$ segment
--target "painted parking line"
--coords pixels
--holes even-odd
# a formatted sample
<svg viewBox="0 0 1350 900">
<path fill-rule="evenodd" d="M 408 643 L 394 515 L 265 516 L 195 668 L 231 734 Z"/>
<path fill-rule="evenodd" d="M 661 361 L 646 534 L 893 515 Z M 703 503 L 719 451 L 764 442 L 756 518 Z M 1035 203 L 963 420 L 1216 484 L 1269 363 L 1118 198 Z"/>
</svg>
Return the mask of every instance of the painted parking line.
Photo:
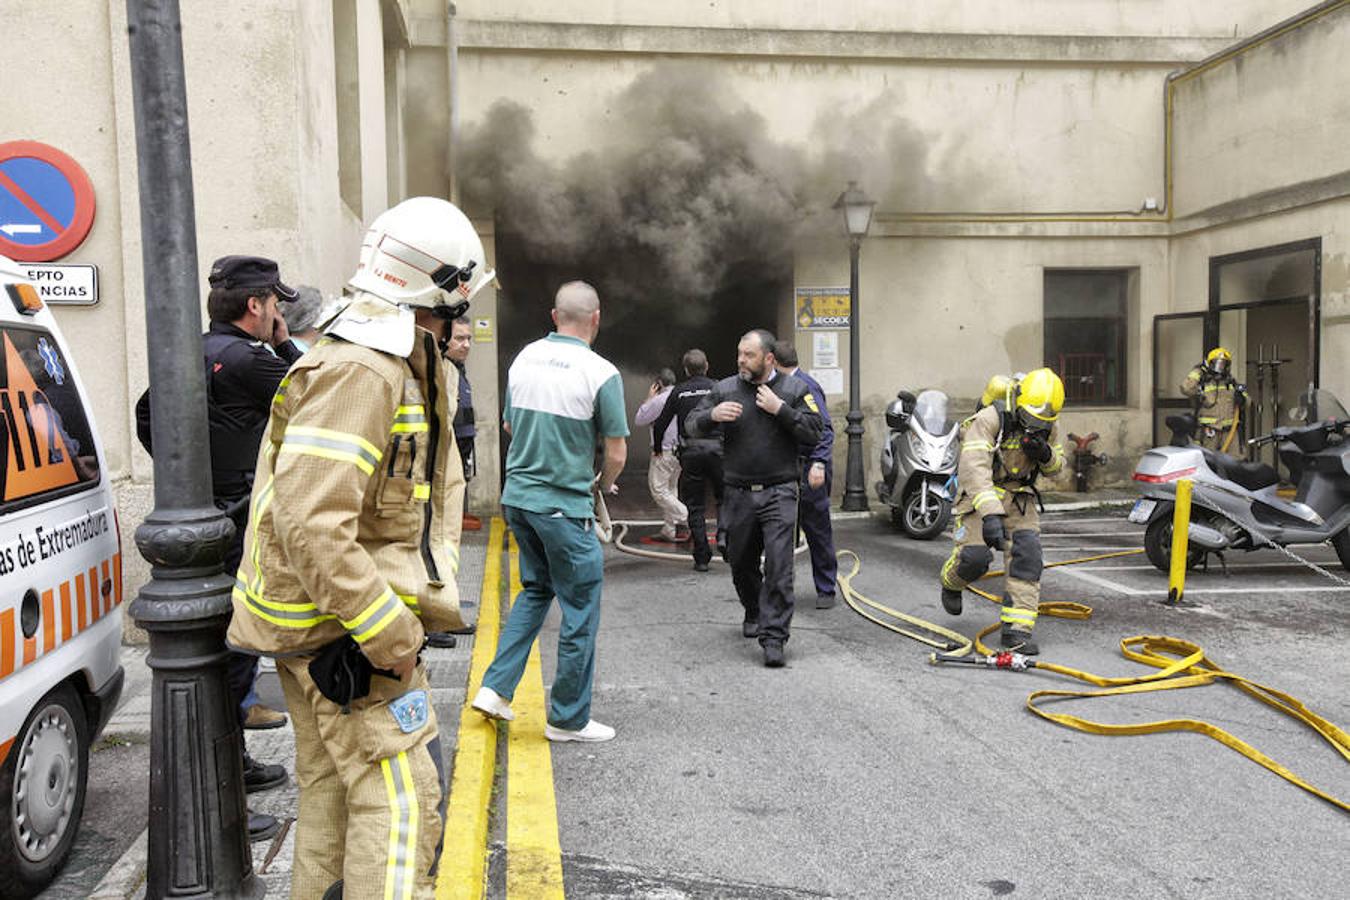
<svg viewBox="0 0 1350 900">
<path fill-rule="evenodd" d="M 1117 538 L 1128 535 L 1144 535 L 1144 530 L 1129 530 L 1121 529 L 1116 531 L 1104 532 L 1059 532 L 1041 531 L 1042 538 L 1076 538 L 1099 537 L 1113 537 Z"/>
<path fill-rule="evenodd" d="M 438 900 L 478 900 L 484 896 L 487 864 L 487 844 L 491 793 L 494 779 L 498 738 L 497 727 L 471 708 L 470 703 L 495 652 L 500 629 L 501 561 L 506 526 L 500 516 L 491 519 L 476 631 L 465 700 L 461 710 L 450 795 L 445 823 L 444 844 L 439 864 L 435 895 Z"/>
<path fill-rule="evenodd" d="M 1274 569 L 1307 570 L 1306 566 L 1297 563 L 1269 562 L 1235 563 L 1231 562 L 1226 564 L 1227 569 Z M 1092 571 L 1160 571 L 1150 564 L 1138 565 L 1091 565 Z M 1323 567 L 1337 564 L 1335 558 L 1321 561 L 1311 560 L 1316 564 Z"/>
<path fill-rule="evenodd" d="M 522 680 L 512 700 L 512 708 L 517 716 L 509 727 L 507 777 L 506 893 L 508 900 L 563 900 L 564 896 L 557 814 L 550 744 L 544 736 L 546 713 L 539 642 L 537 640 L 530 652 Z M 512 536 L 510 558 L 510 597 L 518 596 L 521 589 L 517 546 Z"/>
<path fill-rule="evenodd" d="M 1305 593 L 1350 593 L 1350 587 L 1317 584 L 1305 586 L 1285 584 L 1241 587 L 1227 586 L 1207 586 L 1188 583 L 1184 592 L 1187 597 L 1204 594 L 1237 595 Z M 1158 573 L 1158 584 L 1152 587 L 1135 587 L 1123 584 L 1118 581 L 1092 574 L 1103 567 L 1094 567 L 1090 569 L 1066 567 L 1057 571 L 1103 589 L 1127 596 L 1165 596 L 1167 592 L 1167 583 L 1162 573 Z"/>
</svg>

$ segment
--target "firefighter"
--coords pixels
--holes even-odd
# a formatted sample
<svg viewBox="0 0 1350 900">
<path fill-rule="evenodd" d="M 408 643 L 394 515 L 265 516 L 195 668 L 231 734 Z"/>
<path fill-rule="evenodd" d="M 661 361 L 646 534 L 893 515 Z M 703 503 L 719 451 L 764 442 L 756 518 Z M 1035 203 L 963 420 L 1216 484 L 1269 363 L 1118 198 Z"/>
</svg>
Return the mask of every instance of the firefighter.
<svg viewBox="0 0 1350 900">
<path fill-rule="evenodd" d="M 993 563 L 993 550 L 1003 550 L 1006 572 L 1002 614 L 1001 647 L 1032 656 L 1040 651 L 1031 636 L 1037 617 L 1043 560 L 1035 482 L 1040 474 L 1052 474 L 1061 470 L 1064 459 L 1055 424 L 1065 396 L 1061 379 L 1047 367 L 1029 373 L 1016 385 L 1010 410 L 998 402 L 985 406 L 962 424 L 958 479 L 962 491 L 955 506 L 955 547 L 941 569 L 941 604 L 951 616 L 962 613 L 962 589 L 985 574 Z"/>
<path fill-rule="evenodd" d="M 1239 386 L 1232 376 L 1232 354 L 1224 347 L 1216 347 L 1207 354 L 1205 361 L 1192 368 L 1181 385 L 1182 394 L 1191 398 L 1198 425 L 1195 441 L 1205 448 L 1226 452 L 1232 443 L 1239 417 Z"/>
<path fill-rule="evenodd" d="M 295 731 L 299 808 L 291 897 L 431 897 L 444 815 L 444 770 L 430 688 L 420 653 L 426 633 L 462 628 L 453 573 L 460 535 L 464 471 L 450 428 L 456 408 L 456 370 L 442 361 L 437 341 L 447 322 L 439 313 L 463 314 L 474 294 L 492 279 L 480 240 L 465 215 L 445 200 L 418 196 L 378 216 L 364 238 L 351 301 L 324 329 L 324 337 L 293 366 L 277 391 L 259 455 L 243 562 L 237 574 L 228 642 L 237 649 L 274 657 Z"/>
</svg>

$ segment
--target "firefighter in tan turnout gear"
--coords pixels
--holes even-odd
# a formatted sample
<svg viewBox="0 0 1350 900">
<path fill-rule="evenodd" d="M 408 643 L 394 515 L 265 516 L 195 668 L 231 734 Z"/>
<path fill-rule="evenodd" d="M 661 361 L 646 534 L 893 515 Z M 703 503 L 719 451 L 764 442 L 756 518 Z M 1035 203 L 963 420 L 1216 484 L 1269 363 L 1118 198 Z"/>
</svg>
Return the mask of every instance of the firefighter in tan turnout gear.
<svg viewBox="0 0 1350 900">
<path fill-rule="evenodd" d="M 1182 394 L 1192 399 L 1198 427 L 1194 440 L 1202 447 L 1227 453 L 1233 442 L 1237 426 L 1240 387 L 1232 376 L 1232 354 L 1224 347 L 1216 347 L 1207 354 L 1205 361 L 1191 369 L 1180 387 Z"/>
<path fill-rule="evenodd" d="M 457 373 L 441 361 L 436 336 L 492 276 L 481 243 L 465 215 L 445 200 L 421 197 L 407 200 L 377 217 L 364 239 L 351 302 L 323 329 L 323 337 L 291 370 L 277 392 L 259 457 L 243 562 L 237 576 L 228 641 L 238 649 L 274 657 L 294 726 L 300 795 L 291 897 L 428 898 L 434 894 L 434 871 L 443 829 L 445 787 L 441 751 L 422 651 L 425 632 L 462 628 L 455 585 L 465 473 L 449 429 L 455 410 Z"/>
<path fill-rule="evenodd" d="M 1058 472 L 1064 464 L 1055 424 L 1064 400 L 1063 382 L 1052 370 L 1044 368 L 1030 372 L 1008 390 L 1005 400 L 994 400 L 962 424 L 958 477 L 961 493 L 955 506 L 955 547 L 941 569 L 942 605 L 953 616 L 962 611 L 963 588 L 987 573 L 993 561 L 993 550 L 1004 550 L 1006 574 L 1002 613 L 1001 647 L 1030 655 L 1039 653 L 1031 637 L 1037 616 L 1043 560 L 1035 483 L 1038 475 Z"/>
</svg>

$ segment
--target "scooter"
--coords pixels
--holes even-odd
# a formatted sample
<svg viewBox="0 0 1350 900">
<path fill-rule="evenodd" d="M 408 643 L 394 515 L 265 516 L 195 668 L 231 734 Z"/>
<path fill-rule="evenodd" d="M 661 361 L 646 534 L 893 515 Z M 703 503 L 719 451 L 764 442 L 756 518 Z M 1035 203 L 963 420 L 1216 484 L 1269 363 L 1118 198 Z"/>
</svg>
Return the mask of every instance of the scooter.
<svg viewBox="0 0 1350 900">
<path fill-rule="evenodd" d="M 878 498 L 890 507 L 892 520 L 914 539 L 929 540 L 941 533 L 948 523 L 956 492 L 956 472 L 959 447 L 957 424 L 948 420 L 948 397 L 939 390 L 925 390 L 916 395 L 902 390 L 887 408 L 885 416 L 890 432 L 881 452 L 882 481 L 876 485 Z"/>
<path fill-rule="evenodd" d="M 1293 500 L 1278 495 L 1278 472 L 1264 463 L 1245 462 L 1189 443 L 1195 424 L 1192 416 L 1171 416 L 1166 421 L 1173 431 L 1173 445 L 1150 449 L 1141 458 L 1132 477 L 1143 485 L 1144 497 L 1137 501 L 1128 517 L 1130 522 L 1147 525 L 1143 545 L 1149 561 L 1161 571 L 1169 571 L 1176 482 L 1184 478 L 1193 481 L 1192 512 L 1188 532 L 1188 568 L 1202 564 L 1212 552 L 1221 556 L 1227 550 L 1251 551 L 1267 547 L 1331 542 L 1342 565 L 1350 570 L 1350 440 L 1350 415 L 1331 393 L 1320 389 L 1304 395 L 1290 417 L 1304 424 L 1275 428 L 1271 433 L 1248 441 L 1253 446 L 1275 443 L 1280 461 L 1287 467 L 1298 490 Z"/>
</svg>

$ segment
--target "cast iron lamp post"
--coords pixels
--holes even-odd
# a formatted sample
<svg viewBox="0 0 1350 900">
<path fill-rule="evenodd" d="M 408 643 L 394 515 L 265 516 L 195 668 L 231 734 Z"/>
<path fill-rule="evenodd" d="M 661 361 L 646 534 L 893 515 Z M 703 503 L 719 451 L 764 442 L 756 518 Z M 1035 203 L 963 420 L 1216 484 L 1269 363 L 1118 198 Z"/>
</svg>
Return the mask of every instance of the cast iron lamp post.
<svg viewBox="0 0 1350 900">
<path fill-rule="evenodd" d="M 237 717 L 227 686 L 224 636 L 231 612 L 232 579 L 221 568 L 234 528 L 212 499 L 188 124 L 178 0 L 126 0 L 137 149 L 148 350 L 150 369 L 155 508 L 134 534 L 139 551 L 152 565 L 152 580 L 142 588 L 129 611 L 151 639 L 147 662 L 153 672 L 146 897 L 259 899 L 266 887 L 253 873 L 248 842 Z"/>
<path fill-rule="evenodd" d="M 865 468 L 863 456 L 863 414 L 861 410 L 860 393 L 859 263 L 860 245 L 868 231 L 875 201 L 870 200 L 857 186 L 855 182 L 851 181 L 834 205 L 834 209 L 843 209 L 846 228 L 850 241 L 850 397 L 846 431 L 848 438 L 846 476 L 841 508 L 846 511 L 868 511 L 868 506 L 865 483 Z"/>
</svg>

